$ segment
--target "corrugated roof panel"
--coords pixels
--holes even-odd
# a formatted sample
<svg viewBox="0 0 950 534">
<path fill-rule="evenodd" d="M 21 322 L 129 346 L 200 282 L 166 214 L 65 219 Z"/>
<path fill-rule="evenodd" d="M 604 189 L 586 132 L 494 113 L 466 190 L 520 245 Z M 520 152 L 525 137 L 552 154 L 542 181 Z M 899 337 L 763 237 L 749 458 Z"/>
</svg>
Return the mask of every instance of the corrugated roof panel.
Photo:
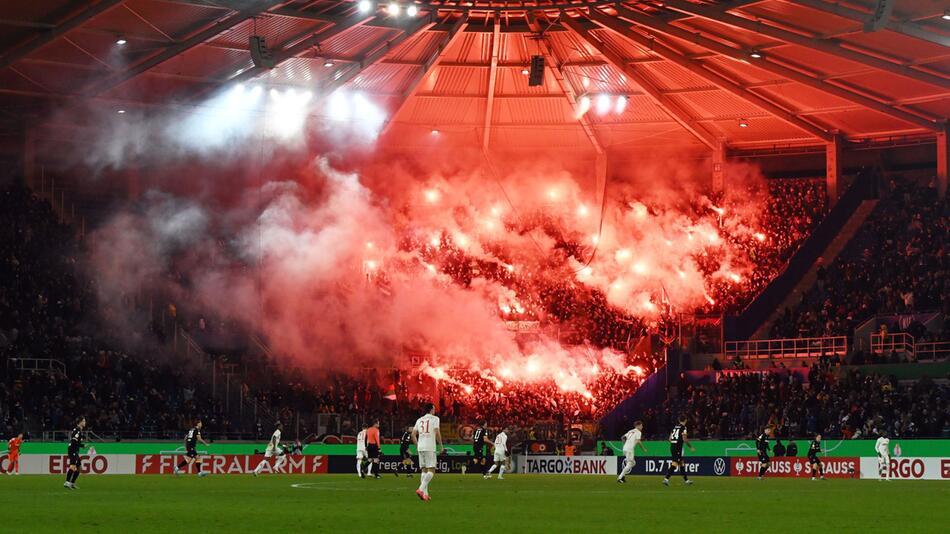
<svg viewBox="0 0 950 534">
<path fill-rule="evenodd" d="M 895 98 L 905 99 L 925 96 L 946 94 L 946 91 L 938 87 L 901 76 L 887 72 L 877 71 L 841 78 L 849 84 L 868 89 L 880 95 L 885 95 Z"/>
<path fill-rule="evenodd" d="M 408 91 L 410 83 L 414 80 L 416 74 L 421 71 L 421 67 L 397 64 L 378 63 L 358 74 L 347 86 L 351 88 L 372 93 L 391 94 L 402 94 Z"/>
<path fill-rule="evenodd" d="M 491 53 L 491 34 L 478 33 L 472 32 L 464 32 L 460 37 L 453 42 L 451 46 L 447 48 L 443 55 L 443 60 L 448 62 L 467 63 L 486 63 L 490 61 Z"/>
<path fill-rule="evenodd" d="M 458 96 L 464 95 L 485 97 L 487 94 L 489 69 L 470 67 L 461 67 L 439 66 L 433 74 L 431 93 Z"/>
<path fill-rule="evenodd" d="M 122 6 L 118 6 L 107 11 L 84 23 L 83 27 L 110 32 L 114 32 L 118 34 L 126 32 L 154 39 L 163 39 L 166 37 L 160 32 Z"/>
<path fill-rule="evenodd" d="M 244 60 L 250 60 L 249 52 L 240 50 L 219 48 L 208 46 L 197 46 L 152 68 L 153 71 L 209 77 L 214 76 L 229 76 L 235 74 L 230 67 Z"/>
<path fill-rule="evenodd" d="M 553 32 L 547 34 L 547 38 L 553 51 L 557 57 L 566 62 L 577 61 L 593 61 L 599 57 L 599 53 L 577 34 L 571 31 Z"/>
<path fill-rule="evenodd" d="M 833 34 L 845 30 L 861 27 L 861 23 L 853 21 L 820 11 L 818 12 L 803 6 L 797 5 L 793 2 L 765 2 L 744 7 L 743 11 L 753 15 L 762 17 L 776 21 L 780 21 L 798 28 L 806 28 L 817 34 Z"/>
<path fill-rule="evenodd" d="M 620 55 L 622 57 L 629 59 L 645 59 L 653 57 L 653 54 L 643 50 L 637 45 L 631 41 L 609 30 L 593 30 L 590 32 L 603 42 L 604 47 L 610 51 Z"/>
<path fill-rule="evenodd" d="M 88 52 L 89 54 L 84 52 L 68 41 L 63 39 L 57 39 L 46 46 L 39 49 L 28 55 L 27 57 L 34 59 L 67 63 L 74 63 L 79 65 L 104 67 L 97 52 L 103 52 L 102 48 L 98 47 L 94 50 L 90 50 L 84 43 L 78 41 L 74 41 L 78 45 Z M 114 39 L 110 39 L 112 48 L 115 48 Z M 107 54 L 102 54 L 107 58 Z M 98 41 L 102 41 L 101 37 Z M 90 53 L 94 57 L 90 57 Z"/>
<path fill-rule="evenodd" d="M 567 99 L 555 98 L 495 98 L 492 119 L 493 124 L 568 124 L 577 122 L 573 109 Z"/>
<path fill-rule="evenodd" d="M 398 34 L 399 30 L 367 26 L 358 26 L 335 36 L 327 41 L 321 44 L 319 53 L 340 57 L 353 58 L 358 57 L 368 52 L 373 44 L 390 39 Z"/>
<path fill-rule="evenodd" d="M 895 32 L 887 30 L 867 33 L 863 32 L 847 35 L 841 39 L 848 43 L 853 43 L 865 49 L 877 51 L 882 54 L 887 56 L 913 60 L 943 55 L 947 54 L 947 48 L 935 43 L 920 39 L 914 38 Z"/>
<path fill-rule="evenodd" d="M 743 62 L 732 58 L 721 56 L 702 60 L 703 64 L 708 64 L 714 71 L 734 81 L 741 83 L 761 83 L 773 81 L 785 82 L 786 78 L 779 76 L 759 67 L 754 63 Z"/>
<path fill-rule="evenodd" d="M 122 84 L 105 95 L 111 98 L 130 100 L 138 100 L 148 102 L 166 102 L 180 96 L 186 91 L 193 88 L 192 82 L 173 78 L 152 76 L 138 76 Z"/>
<path fill-rule="evenodd" d="M 637 66 L 638 70 L 645 71 L 648 75 L 661 89 L 668 90 L 672 90 L 700 88 L 708 87 L 710 83 L 701 77 L 680 66 L 667 61 L 655 62 L 641 64 Z"/>
<path fill-rule="evenodd" d="M 550 68 L 546 68 L 544 73 L 543 84 L 539 86 L 529 86 L 529 77 L 522 73 L 523 69 L 520 67 L 498 67 L 496 75 L 495 95 L 506 94 L 529 95 L 563 94 L 561 88 L 553 74 Z"/>
<path fill-rule="evenodd" d="M 598 115 L 594 109 L 587 113 L 592 122 L 607 124 L 638 123 L 661 123 L 673 121 L 663 108 L 657 104 L 648 95 L 633 95 L 627 97 L 627 102 L 623 112 L 619 114 L 615 112 L 616 106 L 616 98 L 612 99 L 611 111 L 603 115 Z"/>
<path fill-rule="evenodd" d="M 170 5 L 166 2 L 158 2 L 151 0 L 127 0 L 124 5 L 173 38 L 180 38 L 189 35 L 205 24 L 228 14 L 229 10 L 212 7 L 189 4 L 182 4 Z"/>
<path fill-rule="evenodd" d="M 436 52 L 441 41 L 445 38 L 446 32 L 440 31 L 425 31 L 411 38 L 407 41 L 403 43 L 394 51 L 390 54 L 389 58 L 395 60 L 422 63 L 432 54 Z"/>
<path fill-rule="evenodd" d="M 840 130 L 847 135 L 888 134 L 898 134 L 923 131 L 920 127 L 877 112 L 861 109 L 849 111 L 841 111 L 816 115 L 814 119 L 819 120 L 833 128 Z"/>
<path fill-rule="evenodd" d="M 833 75 L 850 72 L 861 71 L 867 69 L 864 65 L 798 45 L 787 45 L 777 49 L 769 49 L 766 53 L 777 58 L 788 60 L 797 65 L 802 66 L 818 74 Z"/>
<path fill-rule="evenodd" d="M 678 124 L 672 121 L 665 123 L 619 124 L 603 125 L 594 125 L 596 135 L 601 144 L 607 147 L 622 148 L 626 150 L 642 150 L 644 156 L 654 157 L 657 152 L 665 151 L 676 152 L 679 156 L 685 152 L 699 151 L 708 152 L 707 148 L 693 136 Z"/>
<path fill-rule="evenodd" d="M 501 126 L 493 127 L 490 145 L 496 148 L 512 148 L 559 149 L 564 148 L 586 150 L 594 150 L 580 125 L 556 128 L 541 128 L 526 126 Z"/>
<path fill-rule="evenodd" d="M 499 46 L 499 63 L 517 63 L 527 65 L 530 61 L 531 56 L 540 54 L 540 49 L 538 43 L 532 39 L 528 39 L 525 34 L 500 33 Z"/>
<path fill-rule="evenodd" d="M 575 87 L 589 93 L 600 93 L 623 94 L 640 89 L 636 84 L 630 81 L 624 73 L 617 70 L 607 64 L 596 66 L 574 66 L 565 68 L 565 73 Z"/>
<path fill-rule="evenodd" d="M 749 127 L 741 128 L 737 120 L 719 120 L 709 124 L 723 131 L 730 143 L 774 143 L 803 142 L 816 143 L 816 138 L 784 121 L 770 116 L 748 118 Z"/>
<path fill-rule="evenodd" d="M 406 116 L 408 120 L 431 125 L 450 124 L 456 125 L 461 124 L 481 125 L 484 121 L 485 107 L 485 99 L 466 97 L 424 97 L 418 96 L 410 99 L 406 106 Z"/>
<path fill-rule="evenodd" d="M 950 117 L 950 94 L 947 97 L 939 100 L 928 102 L 919 103 L 914 105 L 915 108 L 939 117 Z"/>
<path fill-rule="evenodd" d="M 64 65 L 51 66 L 46 64 L 27 62 L 19 62 L 14 67 L 24 75 L 35 81 L 50 91 L 56 93 L 75 93 L 77 89 L 94 80 L 100 79 L 103 75 L 102 71 L 91 70 L 87 68 L 76 68 Z M 34 84 L 32 90 L 39 90 Z"/>
<path fill-rule="evenodd" d="M 829 94 L 823 91 L 798 83 L 791 83 L 782 85 L 755 88 L 756 93 L 771 99 L 776 98 L 793 105 L 795 109 L 806 111 L 852 106 L 852 102 Z"/>
<path fill-rule="evenodd" d="M 765 114 L 757 107 L 740 98 L 722 90 L 704 91 L 669 95 L 674 100 L 690 111 L 692 116 L 698 118 L 710 119 L 725 118 L 736 119 L 744 117 L 748 118 Z"/>
<path fill-rule="evenodd" d="M 774 39 L 756 33 L 697 17 L 675 21 L 673 24 L 693 33 L 705 34 L 709 37 L 718 40 L 722 40 L 717 36 L 722 36 L 730 43 L 734 43 L 749 48 L 755 48 L 777 43 Z M 701 51 L 692 45 L 692 51 Z M 685 44 L 685 41 L 677 40 L 680 45 Z"/>
</svg>

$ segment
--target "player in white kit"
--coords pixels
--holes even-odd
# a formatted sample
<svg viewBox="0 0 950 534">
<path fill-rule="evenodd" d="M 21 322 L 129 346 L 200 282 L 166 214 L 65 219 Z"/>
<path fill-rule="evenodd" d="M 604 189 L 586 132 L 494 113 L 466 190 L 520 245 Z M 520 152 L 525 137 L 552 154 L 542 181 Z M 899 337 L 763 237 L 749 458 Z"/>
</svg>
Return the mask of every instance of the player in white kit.
<svg viewBox="0 0 950 534">
<path fill-rule="evenodd" d="M 875 450 L 878 456 L 878 463 L 880 480 L 890 480 L 889 475 L 889 439 L 886 437 L 882 433 L 875 443 Z"/>
<path fill-rule="evenodd" d="M 252 473 L 257 477 L 268 463 L 268 459 L 274 457 L 278 457 L 280 453 L 279 447 L 281 438 L 282 425 L 279 421 L 265 450 L 264 457 Z"/>
<path fill-rule="evenodd" d="M 363 463 L 369 460 L 366 444 L 367 424 L 363 423 L 361 426 L 361 431 L 357 434 L 356 453 L 356 463 L 358 476 L 365 479 L 365 475 L 362 470 L 363 466 Z"/>
<path fill-rule="evenodd" d="M 484 476 L 487 480 L 497 468 L 499 472 L 498 479 L 501 480 L 506 469 L 505 465 L 507 458 L 507 439 L 506 428 L 502 428 L 496 437 L 493 444 L 494 452 L 493 461 L 495 462 Z"/>
<path fill-rule="evenodd" d="M 428 486 L 435 474 L 437 463 L 437 452 L 444 452 L 443 444 L 440 429 L 440 419 L 434 415 L 436 409 L 432 403 L 427 403 L 424 408 L 425 414 L 416 421 L 412 431 L 412 440 L 417 449 L 419 460 L 419 467 L 421 471 L 420 485 L 415 494 L 423 501 L 430 501 Z"/>
<path fill-rule="evenodd" d="M 622 471 L 617 480 L 618 483 L 625 483 L 625 478 L 632 470 L 636 464 L 635 457 L 635 447 L 638 445 L 644 453 L 648 452 L 644 445 L 641 443 L 643 423 L 639 420 L 634 422 L 634 428 L 627 432 L 622 438 L 623 442 L 624 464 Z"/>
</svg>

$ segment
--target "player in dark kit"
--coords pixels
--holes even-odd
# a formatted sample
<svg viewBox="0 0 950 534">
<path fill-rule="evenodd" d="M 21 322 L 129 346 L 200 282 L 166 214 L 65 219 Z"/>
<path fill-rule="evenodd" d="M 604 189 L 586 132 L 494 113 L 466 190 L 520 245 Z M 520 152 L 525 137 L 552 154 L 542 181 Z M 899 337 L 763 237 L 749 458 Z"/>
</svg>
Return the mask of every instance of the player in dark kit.
<svg viewBox="0 0 950 534">
<path fill-rule="evenodd" d="M 485 452 L 485 439 L 487 435 L 485 427 L 485 421 L 479 421 L 478 425 L 473 434 L 473 468 L 474 466 L 473 472 L 479 472 L 484 475 L 488 467 L 484 454 Z"/>
<path fill-rule="evenodd" d="M 201 430 L 203 425 L 201 420 L 197 420 L 194 427 L 189 430 L 185 438 L 185 448 L 186 450 L 185 457 L 176 467 L 174 472 L 177 476 L 183 473 L 182 468 L 193 464 L 197 464 L 199 477 L 205 476 L 209 473 L 203 471 L 201 462 L 196 449 L 197 442 L 199 441 L 206 446 L 210 445 L 201 437 Z"/>
<path fill-rule="evenodd" d="M 816 471 L 820 476 L 821 481 L 825 479 L 823 465 L 817 455 L 821 452 L 821 441 L 822 437 L 820 433 L 818 433 L 810 444 L 807 455 L 808 460 L 811 467 L 812 475 L 811 479 L 816 481 Z"/>
<path fill-rule="evenodd" d="M 411 478 L 414 467 L 409 449 L 409 447 L 412 443 L 412 435 L 411 437 L 412 426 L 406 428 L 400 439 L 400 455 L 402 458 L 400 469 L 404 471 L 407 477 Z M 398 477 L 398 469 L 394 474 Z"/>
<path fill-rule="evenodd" d="M 689 447 L 691 451 L 695 452 L 695 448 L 690 443 L 687 436 L 687 417 L 684 415 L 679 417 L 679 423 L 673 429 L 669 437 L 671 454 L 671 462 L 668 467 L 663 483 L 668 487 L 670 478 L 675 471 L 682 468 L 682 475 L 686 485 L 692 484 L 687 475 L 683 458 L 683 448 L 684 444 Z"/>
<path fill-rule="evenodd" d="M 70 437 L 67 454 L 68 456 L 68 465 L 64 487 L 68 489 L 77 489 L 75 483 L 79 476 L 81 471 L 80 456 L 80 451 L 84 446 L 82 439 L 82 433 L 86 425 L 86 421 L 84 417 L 80 417 L 75 427 L 70 433 Z"/>
<path fill-rule="evenodd" d="M 759 464 L 759 473 L 757 479 L 762 480 L 770 465 L 770 459 L 768 455 L 770 448 L 768 440 L 773 435 L 773 430 L 771 426 L 765 428 L 763 432 L 756 438 L 756 446 Z"/>
</svg>

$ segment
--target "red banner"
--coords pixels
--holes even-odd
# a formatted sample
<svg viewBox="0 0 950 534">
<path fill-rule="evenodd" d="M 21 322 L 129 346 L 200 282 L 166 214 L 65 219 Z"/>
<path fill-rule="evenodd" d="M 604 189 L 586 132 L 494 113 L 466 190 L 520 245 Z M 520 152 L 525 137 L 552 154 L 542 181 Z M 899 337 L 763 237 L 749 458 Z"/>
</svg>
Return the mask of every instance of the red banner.
<svg viewBox="0 0 950 534">
<path fill-rule="evenodd" d="M 765 477 L 805 477 L 810 478 L 812 475 L 810 463 L 806 457 L 776 457 L 771 459 L 770 466 Z M 821 460 L 826 478 L 858 478 L 860 474 L 860 466 L 859 459 L 854 457 L 828 457 Z M 731 461 L 731 476 L 758 476 L 758 460 L 754 457 L 733 457 Z"/>
<path fill-rule="evenodd" d="M 234 474 L 251 474 L 265 456 L 261 455 L 212 455 L 201 457 L 203 469 L 213 475 Z M 135 474 L 173 474 L 177 464 L 185 458 L 180 455 L 136 455 Z M 328 472 L 327 456 L 307 455 L 290 456 L 283 468 L 283 472 L 287 474 L 324 474 Z M 273 473 L 273 468 L 276 458 L 271 458 L 262 473 Z M 198 471 L 192 466 L 188 472 L 193 474 Z"/>
</svg>

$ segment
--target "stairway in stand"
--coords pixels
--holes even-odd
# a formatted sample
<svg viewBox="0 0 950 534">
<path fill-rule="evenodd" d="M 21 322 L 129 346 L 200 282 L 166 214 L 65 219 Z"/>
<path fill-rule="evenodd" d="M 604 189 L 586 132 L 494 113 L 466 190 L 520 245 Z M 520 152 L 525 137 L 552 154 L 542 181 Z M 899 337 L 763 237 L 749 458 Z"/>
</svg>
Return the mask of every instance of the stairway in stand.
<svg viewBox="0 0 950 534">
<path fill-rule="evenodd" d="M 856 234 L 877 205 L 878 200 L 864 200 L 856 209 L 842 229 L 821 254 L 822 263 L 815 262 L 794 288 L 774 310 L 767 320 L 754 332 L 751 339 L 769 339 L 772 326 L 782 315 L 786 308 L 794 308 L 800 301 L 803 295 L 807 294 L 816 282 L 818 269 L 823 265 L 828 266 L 833 263 L 840 253 Z"/>
</svg>

